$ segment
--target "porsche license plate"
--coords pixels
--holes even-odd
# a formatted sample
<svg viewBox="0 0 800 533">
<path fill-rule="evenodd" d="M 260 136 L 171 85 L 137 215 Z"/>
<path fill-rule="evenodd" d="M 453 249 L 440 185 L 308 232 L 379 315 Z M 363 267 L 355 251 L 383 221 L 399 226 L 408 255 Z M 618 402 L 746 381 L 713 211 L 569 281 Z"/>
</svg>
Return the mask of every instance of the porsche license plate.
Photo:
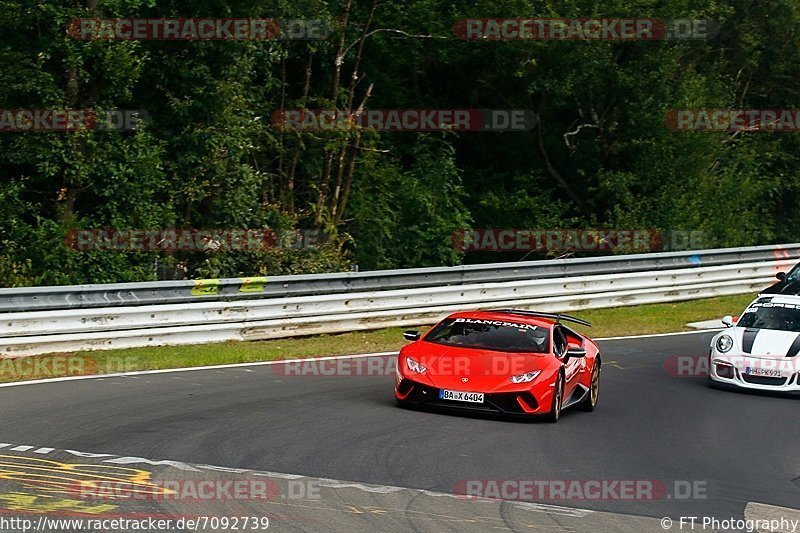
<svg viewBox="0 0 800 533">
<path fill-rule="evenodd" d="M 754 367 L 746 367 L 745 374 L 749 375 L 770 377 L 774 377 L 778 378 L 783 377 L 781 371 L 778 369 L 773 369 Z"/>
<path fill-rule="evenodd" d="M 476 403 L 484 403 L 484 393 L 469 392 L 449 390 L 441 389 L 439 395 L 440 399 L 458 401 Z"/>
</svg>

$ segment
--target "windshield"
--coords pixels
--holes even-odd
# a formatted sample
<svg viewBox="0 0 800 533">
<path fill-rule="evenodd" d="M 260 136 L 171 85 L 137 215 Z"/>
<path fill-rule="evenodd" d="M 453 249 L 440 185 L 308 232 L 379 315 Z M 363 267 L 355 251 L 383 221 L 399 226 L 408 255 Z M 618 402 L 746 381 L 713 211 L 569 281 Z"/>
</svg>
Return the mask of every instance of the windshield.
<svg viewBox="0 0 800 533">
<path fill-rule="evenodd" d="M 745 310 L 737 325 L 741 327 L 778 330 L 800 332 L 800 310 L 797 305 L 792 304 L 770 303 L 764 303 L 762 304 L 754 304 Z"/>
<path fill-rule="evenodd" d="M 532 325 L 512 322 L 461 318 L 445 320 L 429 332 L 424 341 L 445 345 L 513 352 L 545 353 L 549 351 L 548 344 L 549 330 Z"/>
</svg>

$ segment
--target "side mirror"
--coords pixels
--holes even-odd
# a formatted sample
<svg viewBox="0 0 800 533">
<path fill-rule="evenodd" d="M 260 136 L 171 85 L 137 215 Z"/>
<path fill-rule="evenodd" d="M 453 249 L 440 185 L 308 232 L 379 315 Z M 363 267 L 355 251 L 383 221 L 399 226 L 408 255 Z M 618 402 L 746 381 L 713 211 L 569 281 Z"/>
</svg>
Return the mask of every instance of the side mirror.
<svg viewBox="0 0 800 533">
<path fill-rule="evenodd" d="M 779 272 L 776 274 L 776 278 L 781 281 L 785 281 L 786 277 L 786 273 L 784 272 Z"/>
<path fill-rule="evenodd" d="M 404 331 L 403 335 L 406 340 L 412 341 L 416 341 L 420 339 L 421 337 L 419 331 L 413 330 L 406 330 L 408 331 Z"/>
<path fill-rule="evenodd" d="M 729 328 L 734 326 L 735 322 L 737 322 L 733 319 L 735 318 L 730 315 L 725 315 L 721 320 L 724 325 Z"/>
<path fill-rule="evenodd" d="M 565 360 L 572 358 L 580 358 L 585 357 L 587 353 L 585 348 L 569 347 L 566 352 Z"/>
</svg>

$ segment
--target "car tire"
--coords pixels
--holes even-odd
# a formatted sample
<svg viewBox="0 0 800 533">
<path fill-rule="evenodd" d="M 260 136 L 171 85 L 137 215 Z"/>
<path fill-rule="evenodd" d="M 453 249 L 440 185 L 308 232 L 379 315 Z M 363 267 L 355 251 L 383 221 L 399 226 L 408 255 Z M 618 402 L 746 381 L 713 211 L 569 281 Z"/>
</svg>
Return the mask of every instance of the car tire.
<svg viewBox="0 0 800 533">
<path fill-rule="evenodd" d="M 554 397 L 551 407 L 550 412 L 545 416 L 545 420 L 551 423 L 557 423 L 560 417 L 563 401 L 562 397 L 563 393 L 563 377 L 559 374 L 555 382 Z"/>
<path fill-rule="evenodd" d="M 599 393 L 599 389 L 600 369 L 601 367 L 599 359 L 595 361 L 590 382 L 590 387 L 587 395 L 585 399 L 581 401 L 579 407 L 582 411 L 591 412 L 595 410 L 597 404 Z"/>
</svg>

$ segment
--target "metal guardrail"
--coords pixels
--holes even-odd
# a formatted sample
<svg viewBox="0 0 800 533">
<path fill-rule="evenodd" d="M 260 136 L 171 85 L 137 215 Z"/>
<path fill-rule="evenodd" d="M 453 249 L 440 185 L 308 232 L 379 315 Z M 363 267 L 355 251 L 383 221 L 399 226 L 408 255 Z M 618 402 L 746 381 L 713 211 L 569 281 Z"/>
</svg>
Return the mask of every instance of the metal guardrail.
<svg viewBox="0 0 800 533">
<path fill-rule="evenodd" d="M 673 301 L 759 291 L 773 281 L 776 272 L 791 268 L 800 253 L 800 244 L 746 249 L 550 261 L 498 265 L 272 278 L 263 281 L 217 280 L 219 284 L 176 282 L 145 284 L 156 288 L 146 289 L 130 284 L 130 294 L 158 294 L 158 302 L 147 304 L 139 297 L 133 306 L 121 299 L 109 300 L 104 307 L 89 306 L 75 296 L 75 287 L 67 287 L 51 300 L 34 300 L 38 304 L 56 305 L 58 298 L 70 298 L 60 309 L 31 310 L 25 302 L 13 312 L 0 313 L 0 357 L 13 357 L 55 352 L 263 339 L 433 323 L 450 312 L 467 308 L 534 308 L 544 311 L 566 311 Z M 112 294 L 105 285 L 84 287 L 94 297 Z M 9 289 L 28 298 L 41 289 Z M 223 288 L 238 287 L 235 298 L 230 298 Z M 167 291 L 180 291 L 170 299 Z M 217 287 L 209 294 L 206 287 Z"/>
<path fill-rule="evenodd" d="M 737 264 L 783 259 L 800 260 L 800 243 L 753 247 L 629 255 L 446 267 L 325 274 L 158 282 L 0 289 L 0 313 L 25 311 L 122 307 L 205 301 L 228 301 L 309 296 L 415 288 L 420 288 L 580 276 L 666 270 Z"/>
</svg>

